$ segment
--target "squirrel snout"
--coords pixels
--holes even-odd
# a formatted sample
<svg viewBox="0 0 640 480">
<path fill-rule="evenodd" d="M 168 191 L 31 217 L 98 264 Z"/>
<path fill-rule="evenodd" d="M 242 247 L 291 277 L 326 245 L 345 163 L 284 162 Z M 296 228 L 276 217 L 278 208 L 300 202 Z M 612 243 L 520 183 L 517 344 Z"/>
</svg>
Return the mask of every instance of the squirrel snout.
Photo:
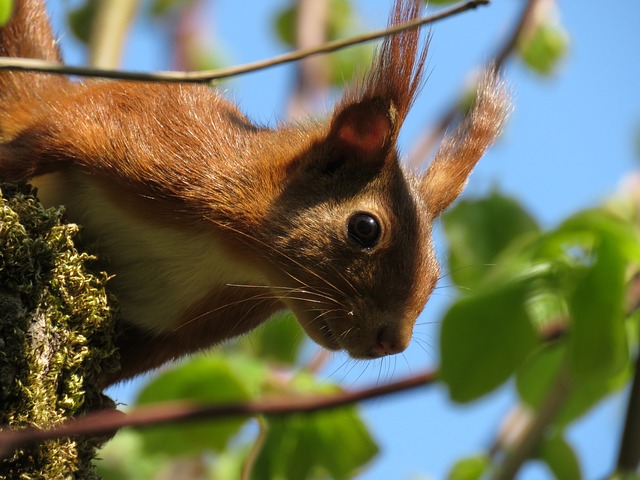
<svg viewBox="0 0 640 480">
<path fill-rule="evenodd" d="M 377 357 L 381 357 L 395 354 L 403 352 L 408 346 L 410 339 L 406 339 L 399 333 L 383 327 L 379 332 L 377 336 L 376 342 L 371 349 L 372 354 Z"/>
</svg>

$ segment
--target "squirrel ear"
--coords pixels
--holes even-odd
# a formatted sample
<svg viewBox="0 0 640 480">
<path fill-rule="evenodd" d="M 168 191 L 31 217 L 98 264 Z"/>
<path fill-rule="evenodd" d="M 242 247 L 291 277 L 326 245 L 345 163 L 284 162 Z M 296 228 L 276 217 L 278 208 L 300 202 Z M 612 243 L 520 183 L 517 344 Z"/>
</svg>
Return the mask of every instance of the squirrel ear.
<svg viewBox="0 0 640 480">
<path fill-rule="evenodd" d="M 348 105 L 337 111 L 332 121 L 329 137 L 341 147 L 346 148 L 365 158 L 374 157 L 388 148 L 394 136 L 393 108 L 385 108 L 378 102 L 368 100 Z"/>
</svg>

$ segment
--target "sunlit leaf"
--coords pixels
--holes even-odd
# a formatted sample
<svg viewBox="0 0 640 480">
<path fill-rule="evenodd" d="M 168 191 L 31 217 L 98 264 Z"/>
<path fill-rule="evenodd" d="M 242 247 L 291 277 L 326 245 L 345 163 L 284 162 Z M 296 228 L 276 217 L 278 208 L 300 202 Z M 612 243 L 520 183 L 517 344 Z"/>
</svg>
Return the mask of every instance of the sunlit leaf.
<svg viewBox="0 0 640 480">
<path fill-rule="evenodd" d="M 302 330 L 293 314 L 287 313 L 275 317 L 266 322 L 243 340 L 254 354 L 260 358 L 273 360 L 279 363 L 291 365 L 295 363 L 298 357 L 299 352 L 305 338 Z"/>
<path fill-rule="evenodd" d="M 603 240 L 596 249 L 594 261 L 578 284 L 574 294 L 570 300 L 569 306 L 571 317 L 571 333 L 569 337 L 569 363 L 572 379 L 578 381 L 588 379 L 592 381 L 598 378 L 606 378 L 620 371 L 624 366 L 628 358 L 627 341 L 624 320 L 625 272 L 626 264 L 617 245 L 608 240 Z"/>
<path fill-rule="evenodd" d="M 544 345 L 528 358 L 517 372 L 516 385 L 518 392 L 523 401 L 533 409 L 537 409 L 548 396 L 550 391 L 556 380 L 561 368 L 566 368 L 567 360 L 567 348 L 564 343 L 560 342 L 550 345 Z M 607 379 L 596 379 L 572 386 L 569 395 L 555 421 L 556 425 L 561 426 L 568 425 L 583 415 L 599 402 L 607 396 L 623 387 L 628 380 L 630 372 L 628 364 L 626 369 Z"/>
<path fill-rule="evenodd" d="M 627 220 L 604 209 L 593 209 L 580 212 L 570 217 L 557 228 L 549 237 L 550 244 L 560 247 L 569 243 L 581 243 L 587 246 L 593 245 L 595 239 L 605 239 L 610 242 L 614 243 L 627 260 L 640 261 L 640 234 L 637 227 Z"/>
<path fill-rule="evenodd" d="M 526 309 L 527 283 L 523 281 L 510 283 L 486 292 L 464 298 L 455 303 L 446 314 L 442 322 L 440 341 L 441 353 L 441 375 L 444 382 L 448 385 L 452 399 L 459 402 L 468 402 L 488 393 L 506 381 L 509 377 L 533 349 L 537 342 L 537 336 Z"/>
<path fill-rule="evenodd" d="M 121 429 L 118 434 L 101 448 L 95 462 L 97 473 L 102 480 L 135 480 L 151 478 L 169 461 L 169 457 L 162 455 L 154 455 L 143 451 L 143 440 L 139 431 L 130 429 Z"/>
<path fill-rule="evenodd" d="M 195 2 L 192 0 L 153 0 L 151 7 L 151 14 L 155 16 L 161 16 L 166 14 L 174 8 L 185 7 Z"/>
<path fill-rule="evenodd" d="M 374 51 L 373 47 L 368 44 L 364 44 L 337 51 L 328 57 L 328 61 L 331 73 L 330 80 L 331 84 L 335 86 L 341 86 L 349 82 L 357 75 L 368 68 L 373 57 Z"/>
<path fill-rule="evenodd" d="M 354 22 L 351 4 L 348 0 L 330 0 L 330 5 L 328 11 L 328 15 L 326 27 L 326 37 L 327 41 L 334 40 L 338 38 L 346 36 Z M 279 39 L 288 46 L 294 47 L 296 43 L 295 36 L 295 32 L 297 16 L 297 6 L 294 4 L 285 8 L 278 13 L 275 19 L 275 28 Z"/>
<path fill-rule="evenodd" d="M 540 460 L 544 461 L 557 479 L 566 480 L 580 480 L 582 477 L 580 466 L 576 455 L 573 449 L 565 440 L 561 435 L 556 434 L 545 439 L 540 446 L 536 455 Z"/>
<path fill-rule="evenodd" d="M 13 0 L 0 0 L 0 27 L 6 24 L 9 20 L 11 16 L 13 9 Z"/>
<path fill-rule="evenodd" d="M 517 201 L 494 192 L 486 198 L 474 200 L 463 200 L 443 215 L 442 222 L 449 246 L 448 260 L 451 277 L 456 284 L 465 288 L 477 288 L 490 270 L 497 257 L 521 235 L 538 233 L 539 228 L 535 220 Z M 515 267 L 510 263 L 509 268 Z"/>
<path fill-rule="evenodd" d="M 532 34 L 524 39 L 519 46 L 520 52 L 525 63 L 535 71 L 548 76 L 556 67 L 561 59 L 565 56 L 569 45 L 569 36 L 562 26 L 555 22 L 541 22 Z"/>
<path fill-rule="evenodd" d="M 141 405 L 175 401 L 190 401 L 196 404 L 232 403 L 251 400 L 252 395 L 243 378 L 234 371 L 224 359 L 209 356 L 198 358 L 165 372 L 148 384 L 141 392 L 136 403 Z M 240 428 L 246 419 L 213 419 L 209 421 L 200 421 L 174 426 L 161 426 L 148 428 L 142 431 L 145 449 L 150 452 L 162 452 L 174 454 L 197 453 L 208 449 L 219 450 L 225 447 L 228 441 Z"/>
<path fill-rule="evenodd" d="M 536 409 L 540 406 L 546 397 L 565 360 L 566 349 L 560 346 L 555 345 L 545 345 L 541 347 L 529 357 L 517 372 L 516 380 L 516 384 L 520 397 L 530 406 Z"/>
<path fill-rule="evenodd" d="M 483 455 L 478 455 L 480 456 L 468 457 L 457 461 L 450 471 L 447 477 L 448 480 L 479 480 L 491 465 L 489 459 Z"/>
</svg>

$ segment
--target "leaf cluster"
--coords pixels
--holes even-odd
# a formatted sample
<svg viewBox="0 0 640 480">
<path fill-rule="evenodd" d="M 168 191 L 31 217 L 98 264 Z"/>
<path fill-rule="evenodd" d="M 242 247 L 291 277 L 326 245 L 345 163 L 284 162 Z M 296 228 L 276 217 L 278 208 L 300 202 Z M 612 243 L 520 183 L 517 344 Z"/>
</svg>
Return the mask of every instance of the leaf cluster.
<svg viewBox="0 0 640 480">
<path fill-rule="evenodd" d="M 337 410 L 306 415 L 260 418 L 213 419 L 195 424 L 153 427 L 138 431 L 122 431 L 102 451 L 97 467 L 104 480 L 155 478 L 184 464 L 209 472 L 215 478 L 240 479 L 243 469 L 251 469 L 251 478 L 260 479 L 350 478 L 376 455 L 378 449 L 354 406 Z M 224 351 L 199 357 L 164 372 L 143 388 L 133 406 L 160 404 L 178 399 L 204 405 L 230 404 L 261 399 L 290 397 L 300 395 L 327 395 L 340 391 L 338 386 L 319 380 L 308 370 L 299 366 L 303 336 L 294 317 L 288 314 L 273 319 L 233 347 L 228 347 Z"/>
<path fill-rule="evenodd" d="M 559 478 L 580 478 L 576 455 L 563 437 L 563 431 L 600 401 L 626 384 L 631 371 L 630 347 L 637 344 L 637 319 L 633 311 L 627 311 L 627 286 L 640 260 L 640 232 L 634 223 L 605 207 L 578 212 L 551 230 L 543 231 L 529 213 L 513 199 L 493 193 L 484 199 L 463 201 L 443 217 L 443 226 L 449 242 L 449 261 L 452 281 L 460 288 L 461 295 L 444 316 L 441 329 L 441 377 L 455 402 L 469 403 L 487 394 L 509 381 L 513 381 L 525 412 L 533 419 L 549 407 L 551 398 L 558 402 L 536 453 Z M 451 478 L 477 478 L 492 467 L 489 458 L 482 461 L 467 459 L 454 468 Z M 564 333 L 550 340 L 550 332 L 558 330 Z M 507 452 L 516 447 L 508 443 L 501 445 Z M 468 470 L 476 473 L 461 475 Z M 561 468 L 571 468 L 569 474 Z"/>
</svg>

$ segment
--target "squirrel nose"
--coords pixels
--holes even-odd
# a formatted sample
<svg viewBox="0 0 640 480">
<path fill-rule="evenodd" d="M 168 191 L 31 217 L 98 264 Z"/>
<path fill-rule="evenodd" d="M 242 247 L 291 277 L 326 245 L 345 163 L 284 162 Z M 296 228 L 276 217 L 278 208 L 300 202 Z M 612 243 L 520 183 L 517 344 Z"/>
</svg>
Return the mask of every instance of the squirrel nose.
<svg viewBox="0 0 640 480">
<path fill-rule="evenodd" d="M 378 333 L 376 344 L 371 348 L 371 352 L 375 355 L 379 357 L 400 353 L 405 350 L 406 346 L 400 340 L 397 335 L 395 335 L 387 330 L 383 329 Z"/>
</svg>

